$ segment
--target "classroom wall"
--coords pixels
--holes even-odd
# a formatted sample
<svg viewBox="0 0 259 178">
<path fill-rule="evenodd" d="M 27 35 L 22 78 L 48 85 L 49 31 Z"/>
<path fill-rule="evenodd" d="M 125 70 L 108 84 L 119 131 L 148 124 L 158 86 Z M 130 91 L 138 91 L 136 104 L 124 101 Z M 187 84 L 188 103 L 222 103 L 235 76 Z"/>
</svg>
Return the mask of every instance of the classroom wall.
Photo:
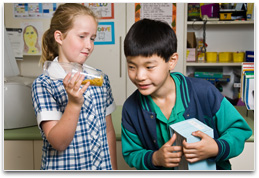
<svg viewBox="0 0 259 178">
<path fill-rule="evenodd" d="M 25 55 L 23 59 L 24 60 L 17 60 L 17 62 L 20 72 L 21 75 L 24 76 L 35 77 L 41 74 L 42 72 L 42 68 L 38 65 L 39 63 L 40 55 Z M 21 21 L 22 22 L 35 22 L 39 21 L 38 19 L 34 19 L 16 18 L 13 17 L 13 3 L 4 3 L 4 24 L 6 28 L 20 28 Z M 50 22 L 50 18 L 42 18 L 41 20 L 43 23 L 43 31 L 45 31 L 48 29 Z"/>
</svg>

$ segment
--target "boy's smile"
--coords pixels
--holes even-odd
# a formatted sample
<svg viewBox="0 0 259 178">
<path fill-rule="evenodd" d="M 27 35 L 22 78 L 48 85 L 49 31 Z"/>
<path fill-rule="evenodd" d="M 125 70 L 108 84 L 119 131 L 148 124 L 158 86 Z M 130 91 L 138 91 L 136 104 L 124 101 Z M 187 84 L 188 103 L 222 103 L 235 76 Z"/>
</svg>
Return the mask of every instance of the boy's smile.
<svg viewBox="0 0 259 178">
<path fill-rule="evenodd" d="M 131 81 L 135 84 L 142 95 L 150 95 L 155 97 L 164 95 L 168 92 L 166 92 L 167 88 L 172 88 L 173 79 L 170 76 L 171 65 L 171 61 L 167 62 L 162 58 L 156 55 L 149 57 L 138 56 L 134 57 L 129 57 L 127 58 L 128 70 L 128 74 Z"/>
</svg>

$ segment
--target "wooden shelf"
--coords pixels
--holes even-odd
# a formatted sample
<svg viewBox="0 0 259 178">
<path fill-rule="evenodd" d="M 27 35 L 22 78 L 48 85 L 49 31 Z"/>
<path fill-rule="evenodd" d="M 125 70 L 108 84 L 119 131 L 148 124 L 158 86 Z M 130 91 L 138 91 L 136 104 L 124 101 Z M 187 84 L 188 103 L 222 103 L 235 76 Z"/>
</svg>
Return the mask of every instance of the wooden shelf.
<svg viewBox="0 0 259 178">
<path fill-rule="evenodd" d="M 254 24 L 254 21 L 207 21 L 206 25 L 245 25 L 252 24 L 250 25 Z M 187 25 L 203 25 L 203 21 L 187 21 Z"/>
<path fill-rule="evenodd" d="M 186 62 L 186 66 L 216 66 L 214 67 L 223 66 L 240 66 L 243 64 L 241 63 L 231 63 L 233 62 L 229 63 L 218 63 L 220 62 L 214 63 L 200 62 Z"/>
</svg>

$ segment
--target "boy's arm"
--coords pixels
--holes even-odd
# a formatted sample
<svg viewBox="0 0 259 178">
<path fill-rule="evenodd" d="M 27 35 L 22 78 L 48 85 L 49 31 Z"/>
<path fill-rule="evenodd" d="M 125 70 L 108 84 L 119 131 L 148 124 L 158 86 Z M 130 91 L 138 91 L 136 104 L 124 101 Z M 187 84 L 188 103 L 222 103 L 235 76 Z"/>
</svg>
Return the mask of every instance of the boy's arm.
<svg viewBox="0 0 259 178">
<path fill-rule="evenodd" d="M 252 131 L 245 120 L 240 114 L 226 98 L 224 98 L 221 103 L 221 104 L 220 108 L 216 114 L 216 118 L 217 129 L 220 136 L 218 139 L 215 139 L 218 145 L 219 151 L 218 155 L 216 156 L 215 161 L 223 160 L 227 160 L 234 157 L 239 155 L 243 150 L 245 142 L 252 134 Z"/>
<path fill-rule="evenodd" d="M 122 126 L 124 125 L 121 125 L 122 130 L 121 131 L 122 151 L 123 156 L 126 162 L 130 167 L 134 167 L 139 170 L 159 169 L 159 167 L 154 166 L 152 162 L 152 156 L 154 152 L 151 150 L 146 150 L 143 146 L 137 135 L 134 134 L 129 131 Z"/>
<path fill-rule="evenodd" d="M 225 97 L 222 101 L 221 106 L 219 110 L 216 114 L 215 120 L 218 130 L 220 137 L 217 139 L 213 139 L 207 135 L 203 133 L 198 132 L 194 132 L 193 135 L 201 138 L 201 141 L 194 143 L 187 143 L 185 140 L 183 143 L 183 149 L 186 159 L 190 162 L 194 162 L 208 158 L 215 161 L 227 160 L 234 157 L 239 155 L 243 150 L 245 141 L 251 136 L 252 132 L 250 128 L 244 119 Z"/>
<path fill-rule="evenodd" d="M 117 170 L 117 166 L 116 149 L 116 138 L 115 131 L 113 126 L 111 114 L 110 114 L 106 116 L 106 126 L 107 130 L 106 128 L 108 142 L 110 155 L 111 159 L 111 162 L 113 170 Z"/>
</svg>

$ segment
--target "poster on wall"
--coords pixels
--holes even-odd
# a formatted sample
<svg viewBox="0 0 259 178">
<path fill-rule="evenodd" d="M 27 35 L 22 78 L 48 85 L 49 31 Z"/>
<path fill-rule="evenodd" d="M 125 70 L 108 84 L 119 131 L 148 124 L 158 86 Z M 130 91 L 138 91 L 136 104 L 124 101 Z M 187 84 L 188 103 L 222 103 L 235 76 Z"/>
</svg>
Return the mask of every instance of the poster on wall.
<svg viewBox="0 0 259 178">
<path fill-rule="evenodd" d="M 136 22 L 141 19 L 145 18 L 157 20 L 165 21 L 172 26 L 173 29 L 176 33 L 176 3 L 135 3 L 135 22 Z"/>
<path fill-rule="evenodd" d="M 9 40 L 14 54 L 15 59 L 18 60 L 22 60 L 23 58 L 23 41 L 22 32 L 22 28 L 6 28 L 7 33 L 8 37 Z"/>
<path fill-rule="evenodd" d="M 98 23 L 97 32 L 97 36 L 96 36 L 94 44 L 97 45 L 104 45 L 115 44 L 114 26 L 114 22 L 100 22 Z"/>
<path fill-rule="evenodd" d="M 87 7 L 88 7 L 94 12 L 102 19 L 114 19 L 114 3 L 84 3 L 82 4 L 86 6 Z"/>
<path fill-rule="evenodd" d="M 24 42 L 23 53 L 25 55 L 40 55 L 41 53 L 41 42 L 43 31 L 42 32 L 43 27 L 43 23 L 41 22 L 22 22 L 21 25 L 21 27 L 23 31 L 23 44 Z"/>
<path fill-rule="evenodd" d="M 51 18 L 57 7 L 57 4 L 55 3 L 14 3 L 14 8 L 13 12 L 14 18 Z"/>
</svg>

